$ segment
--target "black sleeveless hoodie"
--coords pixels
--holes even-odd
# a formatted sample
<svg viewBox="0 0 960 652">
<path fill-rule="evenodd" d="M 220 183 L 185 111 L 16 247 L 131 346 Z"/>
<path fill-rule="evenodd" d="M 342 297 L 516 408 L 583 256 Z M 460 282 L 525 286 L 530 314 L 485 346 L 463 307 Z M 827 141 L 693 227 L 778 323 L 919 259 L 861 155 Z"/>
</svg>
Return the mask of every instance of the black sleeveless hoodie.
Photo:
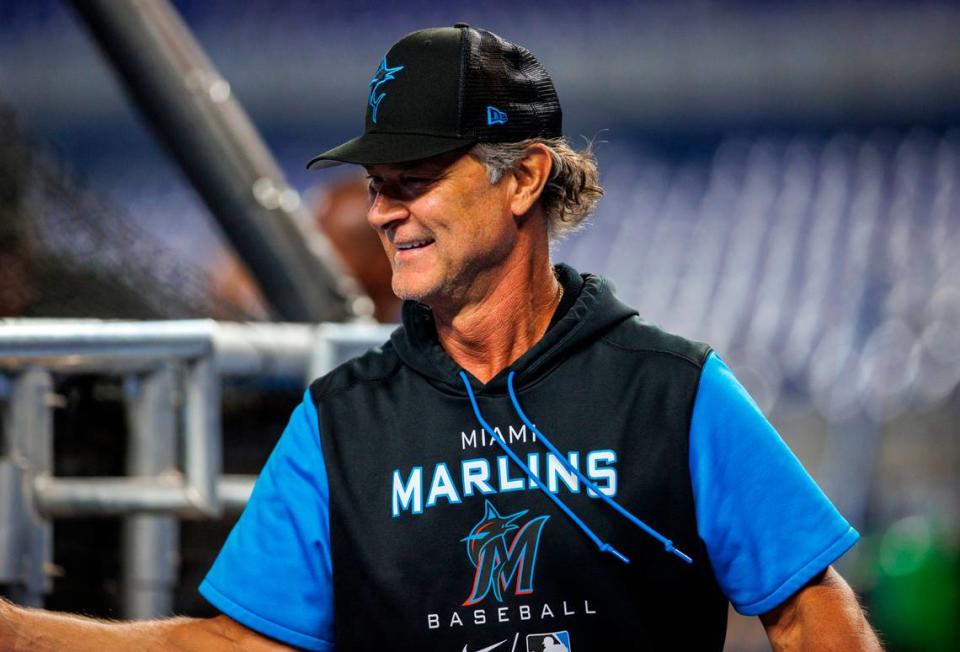
<svg viewBox="0 0 960 652">
<path fill-rule="evenodd" d="M 412 301 L 404 305 L 403 322 L 387 343 L 339 367 L 312 385 L 328 478 L 337 650 L 543 651 L 548 650 L 722 650 L 728 604 L 718 586 L 697 529 L 688 460 L 690 422 L 700 374 L 710 348 L 664 332 L 638 318 L 636 312 L 616 299 L 605 279 L 560 266 L 555 269 L 565 289 L 564 304 L 542 340 L 485 385 L 460 369 L 439 345 L 429 309 Z M 642 521 L 637 523 L 600 497 L 596 490 Z"/>
</svg>

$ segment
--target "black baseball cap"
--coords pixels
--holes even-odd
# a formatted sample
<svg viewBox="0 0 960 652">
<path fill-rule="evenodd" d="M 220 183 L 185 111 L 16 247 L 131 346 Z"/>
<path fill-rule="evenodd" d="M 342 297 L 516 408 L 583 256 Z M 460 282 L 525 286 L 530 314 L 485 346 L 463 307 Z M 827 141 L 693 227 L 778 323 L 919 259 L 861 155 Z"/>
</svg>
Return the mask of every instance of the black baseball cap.
<svg viewBox="0 0 960 652">
<path fill-rule="evenodd" d="M 413 32 L 394 44 L 382 59 L 369 85 L 365 127 L 362 135 L 315 157 L 306 165 L 309 170 L 346 163 L 365 165 L 403 163 L 430 157 L 482 142 L 515 142 L 535 137 L 552 138 L 562 136 L 562 112 L 552 80 L 536 58 L 527 50 L 488 31 L 457 23 L 454 27 L 434 28 Z"/>
</svg>

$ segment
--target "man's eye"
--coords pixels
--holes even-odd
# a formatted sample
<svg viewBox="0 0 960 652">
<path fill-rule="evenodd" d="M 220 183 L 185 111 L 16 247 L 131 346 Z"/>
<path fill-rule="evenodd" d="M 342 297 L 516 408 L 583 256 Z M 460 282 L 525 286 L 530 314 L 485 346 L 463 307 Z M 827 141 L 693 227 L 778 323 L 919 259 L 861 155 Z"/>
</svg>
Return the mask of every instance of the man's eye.
<svg viewBox="0 0 960 652">
<path fill-rule="evenodd" d="M 388 179 L 369 176 L 368 181 L 369 198 L 371 202 L 379 195 L 397 199 L 412 199 L 429 191 L 437 181 L 435 177 L 405 176 Z"/>
</svg>

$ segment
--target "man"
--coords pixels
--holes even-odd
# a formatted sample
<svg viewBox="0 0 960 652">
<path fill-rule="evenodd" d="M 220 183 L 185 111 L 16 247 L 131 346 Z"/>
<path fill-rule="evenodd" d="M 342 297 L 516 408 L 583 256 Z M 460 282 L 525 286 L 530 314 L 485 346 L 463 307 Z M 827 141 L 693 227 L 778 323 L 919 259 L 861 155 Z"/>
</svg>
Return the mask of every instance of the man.
<svg viewBox="0 0 960 652">
<path fill-rule="evenodd" d="M 616 300 L 605 280 L 549 263 L 549 241 L 584 220 L 601 192 L 590 154 L 577 154 L 562 141 L 560 109 L 552 83 L 532 54 L 487 32 L 460 25 L 413 33 L 392 46 L 370 82 L 365 134 L 314 159 L 313 166 L 349 161 L 367 167 L 372 197 L 368 216 L 393 266 L 393 290 L 404 299 L 404 324 L 387 343 L 314 382 L 258 480 L 251 502 L 199 590 L 226 615 L 216 619 L 106 625 L 37 611 L 10 611 L 1 641 L 14 649 L 111 649 L 282 649 L 281 643 L 314 650 L 540 650 L 554 644 L 570 649 L 722 649 L 729 601 L 742 613 L 760 616 L 775 649 L 879 649 L 853 593 L 830 565 L 859 537 L 819 491 L 718 357 L 707 346 L 661 332 Z"/>
</svg>

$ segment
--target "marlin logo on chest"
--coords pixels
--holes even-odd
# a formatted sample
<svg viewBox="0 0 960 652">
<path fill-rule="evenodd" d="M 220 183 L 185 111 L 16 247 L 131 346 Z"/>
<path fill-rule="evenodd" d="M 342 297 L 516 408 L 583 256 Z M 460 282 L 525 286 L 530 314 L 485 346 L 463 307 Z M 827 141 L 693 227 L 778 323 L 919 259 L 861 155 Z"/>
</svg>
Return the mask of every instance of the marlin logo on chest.
<svg viewBox="0 0 960 652">
<path fill-rule="evenodd" d="M 542 531 L 549 516 L 545 515 L 532 518 L 521 525 L 517 522 L 528 513 L 528 509 L 502 517 L 490 501 L 486 501 L 484 515 L 461 542 L 465 542 L 467 555 L 475 570 L 471 593 L 462 606 L 474 605 L 483 600 L 491 591 L 498 602 L 503 602 L 503 594 L 512 584 L 516 595 L 526 595 L 533 592 L 533 577 Z"/>
</svg>

